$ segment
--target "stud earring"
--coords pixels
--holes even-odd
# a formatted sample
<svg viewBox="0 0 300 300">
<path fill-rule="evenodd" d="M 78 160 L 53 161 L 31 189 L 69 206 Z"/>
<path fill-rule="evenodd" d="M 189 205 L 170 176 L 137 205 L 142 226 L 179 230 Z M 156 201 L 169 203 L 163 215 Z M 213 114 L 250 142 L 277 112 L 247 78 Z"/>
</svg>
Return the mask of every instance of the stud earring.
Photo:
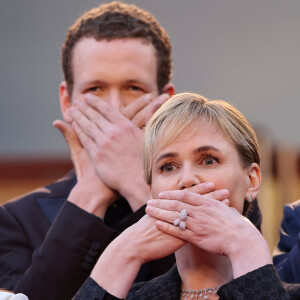
<svg viewBox="0 0 300 300">
<path fill-rule="evenodd" d="M 251 203 L 253 200 L 251 193 L 246 199 L 247 202 Z"/>
</svg>

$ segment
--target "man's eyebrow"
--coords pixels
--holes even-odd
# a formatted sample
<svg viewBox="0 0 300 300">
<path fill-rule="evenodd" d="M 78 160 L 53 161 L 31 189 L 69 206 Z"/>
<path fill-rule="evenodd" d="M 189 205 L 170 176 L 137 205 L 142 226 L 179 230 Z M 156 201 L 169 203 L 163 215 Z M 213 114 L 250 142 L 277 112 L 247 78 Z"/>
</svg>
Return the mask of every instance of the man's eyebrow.
<svg viewBox="0 0 300 300">
<path fill-rule="evenodd" d="M 97 80 L 87 80 L 83 82 L 82 81 L 81 87 L 96 85 L 106 85 L 106 83 L 104 81 L 96 79 Z"/>
<path fill-rule="evenodd" d="M 140 79 L 127 79 L 129 80 L 125 80 L 124 83 L 129 85 L 133 84 L 134 86 L 135 84 L 140 85 L 147 87 L 148 87 L 149 84 L 146 82 Z"/>
<path fill-rule="evenodd" d="M 206 151 L 211 150 L 219 152 L 221 152 L 220 149 L 217 148 L 211 145 L 204 145 L 206 146 L 201 146 L 197 148 L 194 151 L 193 149 L 193 153 L 197 153 Z"/>
<path fill-rule="evenodd" d="M 155 163 L 157 163 L 162 160 L 166 158 L 171 158 L 176 157 L 179 155 L 173 152 L 167 152 L 169 153 L 165 153 L 161 155 L 156 159 Z"/>
<path fill-rule="evenodd" d="M 128 82 L 126 83 L 142 83 L 142 81 L 138 79 L 129 79 L 124 81 Z"/>
</svg>

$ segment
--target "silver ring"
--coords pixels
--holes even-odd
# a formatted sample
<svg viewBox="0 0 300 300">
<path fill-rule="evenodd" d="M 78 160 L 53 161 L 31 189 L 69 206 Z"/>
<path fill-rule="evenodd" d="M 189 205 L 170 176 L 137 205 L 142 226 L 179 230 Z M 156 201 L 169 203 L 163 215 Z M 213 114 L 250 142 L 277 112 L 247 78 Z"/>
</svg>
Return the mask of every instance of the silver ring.
<svg viewBox="0 0 300 300">
<path fill-rule="evenodd" d="M 179 226 L 182 230 L 185 230 L 186 228 L 186 223 L 184 221 L 180 221 Z"/>
<path fill-rule="evenodd" d="M 180 219 L 175 219 L 174 224 L 173 222 L 174 226 L 178 226 L 180 223 Z"/>
<path fill-rule="evenodd" d="M 182 221 L 185 221 L 187 219 L 188 213 L 187 215 L 187 211 L 188 210 L 184 209 L 180 212 L 179 217 Z"/>
</svg>

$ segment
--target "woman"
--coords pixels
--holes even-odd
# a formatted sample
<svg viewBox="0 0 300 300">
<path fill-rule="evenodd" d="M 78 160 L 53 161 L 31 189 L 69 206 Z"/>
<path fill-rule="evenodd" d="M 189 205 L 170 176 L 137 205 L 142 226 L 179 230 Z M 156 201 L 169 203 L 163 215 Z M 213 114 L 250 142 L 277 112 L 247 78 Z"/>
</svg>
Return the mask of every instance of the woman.
<svg viewBox="0 0 300 300">
<path fill-rule="evenodd" d="M 272 265 L 269 250 L 265 241 L 259 232 L 242 214 L 246 214 L 251 202 L 257 195 L 261 179 L 261 175 L 259 165 L 260 161 L 255 133 L 248 122 L 240 112 L 224 101 L 209 101 L 200 95 L 184 93 L 172 97 L 153 115 L 145 129 L 143 149 L 145 178 L 150 187 L 153 199 L 149 200 L 146 211 L 148 215 L 122 233 L 118 238 L 113 241 L 99 259 L 88 280 L 75 297 L 75 299 L 120 299 L 218 299 L 285 299 L 289 299 L 289 295 L 281 283 Z M 155 260 L 170 254 L 176 250 L 176 265 L 166 274 L 148 282 L 132 285 L 141 265 L 149 260 Z M 291 289 L 290 296 L 296 291 Z"/>
</svg>

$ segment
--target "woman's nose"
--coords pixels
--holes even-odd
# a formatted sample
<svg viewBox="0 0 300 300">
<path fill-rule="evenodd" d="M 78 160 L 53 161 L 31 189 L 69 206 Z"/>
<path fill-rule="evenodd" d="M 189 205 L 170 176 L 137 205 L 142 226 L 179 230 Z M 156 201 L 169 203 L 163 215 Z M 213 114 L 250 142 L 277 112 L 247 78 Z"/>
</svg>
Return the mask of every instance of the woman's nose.
<svg viewBox="0 0 300 300">
<path fill-rule="evenodd" d="M 199 177 L 193 170 L 189 169 L 182 172 L 182 176 L 179 181 L 179 184 L 178 189 L 182 189 L 189 188 L 195 185 L 200 183 L 200 179 Z"/>
</svg>

